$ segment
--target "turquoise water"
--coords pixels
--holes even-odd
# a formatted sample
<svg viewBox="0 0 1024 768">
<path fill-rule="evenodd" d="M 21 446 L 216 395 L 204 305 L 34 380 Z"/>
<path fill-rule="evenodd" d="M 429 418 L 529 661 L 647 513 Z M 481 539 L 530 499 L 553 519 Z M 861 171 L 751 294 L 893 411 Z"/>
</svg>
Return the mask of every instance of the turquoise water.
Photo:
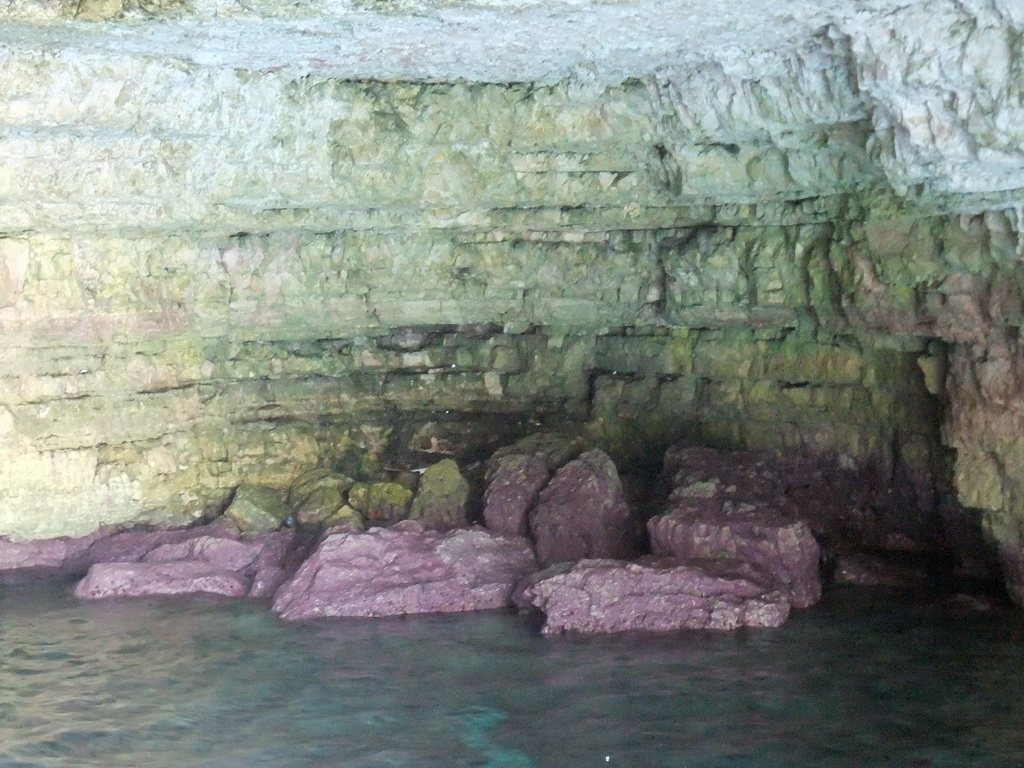
<svg viewBox="0 0 1024 768">
<path fill-rule="evenodd" d="M 496 613 L 378 620 L 357 619 L 298 625 L 279 622 L 262 603 L 186 599 L 77 603 L 67 584 L 52 583 L 0 586 L 0 767 L 106 766 L 166 767 L 385 768 L 459 766 L 483 768 L 687 768 L 897 766 L 1024 767 L 1024 625 L 1019 617 L 954 616 L 914 604 L 865 598 L 866 593 L 839 592 L 777 629 L 724 634 L 700 632 L 602 637 L 541 638 L 534 624 L 515 615 Z"/>
</svg>

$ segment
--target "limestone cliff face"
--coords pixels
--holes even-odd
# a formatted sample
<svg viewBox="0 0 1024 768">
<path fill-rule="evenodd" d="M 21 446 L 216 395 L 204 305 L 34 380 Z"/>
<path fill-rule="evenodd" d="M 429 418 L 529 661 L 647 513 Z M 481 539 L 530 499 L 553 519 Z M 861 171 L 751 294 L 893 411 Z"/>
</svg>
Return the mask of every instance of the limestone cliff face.
<svg viewBox="0 0 1024 768">
<path fill-rule="evenodd" d="M 538 421 L 584 423 L 619 454 L 641 456 L 684 434 L 724 446 L 765 446 L 838 455 L 844 463 L 911 477 L 923 503 L 945 490 L 982 512 L 1012 576 L 1024 536 L 1021 351 L 1024 178 L 1024 12 L 1011 0 L 817 3 L 789 0 L 765 8 L 675 0 L 584 5 L 255 3 L 56 1 L 6 4 L 0 40 L 0 533 L 48 537 L 132 519 L 180 523 L 219 505 L 242 479 L 281 485 L 318 462 L 378 467 L 398 457 L 426 459 L 436 451 L 469 456 Z"/>
</svg>

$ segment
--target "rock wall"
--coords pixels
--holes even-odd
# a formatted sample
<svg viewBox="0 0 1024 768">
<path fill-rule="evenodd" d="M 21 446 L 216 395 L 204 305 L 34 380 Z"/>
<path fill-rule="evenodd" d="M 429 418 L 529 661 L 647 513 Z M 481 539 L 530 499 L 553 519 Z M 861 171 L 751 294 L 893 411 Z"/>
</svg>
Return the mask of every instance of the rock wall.
<svg viewBox="0 0 1024 768">
<path fill-rule="evenodd" d="M 946 492 L 981 514 L 1012 578 L 1024 583 L 1024 460 L 1020 446 L 1022 275 L 1024 14 L 1009 0 L 816 3 L 788 0 L 757 13 L 726 3 L 715 13 L 689 0 L 592 5 L 311 4 L 92 1 L 6 4 L 0 42 L 0 533 L 31 537 L 86 533 L 103 524 L 128 521 L 185 522 L 221 506 L 241 480 L 280 485 L 317 463 L 355 465 L 367 474 L 449 453 L 467 461 L 538 424 L 577 424 L 627 462 L 650 460 L 673 438 L 829 454 L 846 464 L 910 478 L 925 506 Z"/>
</svg>

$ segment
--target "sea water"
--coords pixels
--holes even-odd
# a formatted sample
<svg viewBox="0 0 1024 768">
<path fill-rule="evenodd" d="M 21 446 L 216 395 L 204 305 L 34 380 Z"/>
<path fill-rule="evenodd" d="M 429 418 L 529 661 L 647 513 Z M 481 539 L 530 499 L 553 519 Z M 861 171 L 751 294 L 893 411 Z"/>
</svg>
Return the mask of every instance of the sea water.
<svg viewBox="0 0 1024 768">
<path fill-rule="evenodd" d="M 296 624 L 275 619 L 266 603 L 189 598 L 76 602 L 67 583 L 48 581 L 0 587 L 0 767 L 273 768 L 430 768 L 448 766 L 490 768 L 781 768 L 867 766 L 1021 768 L 1024 764 L 1024 624 L 1017 615 L 957 612 L 857 590 L 832 592 L 815 608 L 798 612 L 782 628 L 728 633 L 698 631 L 589 637 L 541 637 L 536 622 L 505 612 L 381 619 L 338 619 Z"/>
</svg>

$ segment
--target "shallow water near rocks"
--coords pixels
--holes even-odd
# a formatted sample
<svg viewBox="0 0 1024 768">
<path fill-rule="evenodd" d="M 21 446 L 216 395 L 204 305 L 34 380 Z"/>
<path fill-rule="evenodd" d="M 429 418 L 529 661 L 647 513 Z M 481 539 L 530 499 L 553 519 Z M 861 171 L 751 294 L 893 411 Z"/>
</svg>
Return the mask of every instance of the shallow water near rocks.
<svg viewBox="0 0 1024 768">
<path fill-rule="evenodd" d="M 295 625 L 276 620 L 265 603 L 193 599 L 75 602 L 68 583 L 48 581 L 0 587 L 0 767 L 113 766 L 424 768 L 447 766 L 506 768 L 813 766 L 986 766 L 1024 767 L 1024 623 L 1019 616 L 952 615 L 873 593 L 838 590 L 779 629 L 723 633 L 703 632 L 543 638 L 529 620 L 501 612 L 391 619 L 347 619 Z"/>
</svg>

